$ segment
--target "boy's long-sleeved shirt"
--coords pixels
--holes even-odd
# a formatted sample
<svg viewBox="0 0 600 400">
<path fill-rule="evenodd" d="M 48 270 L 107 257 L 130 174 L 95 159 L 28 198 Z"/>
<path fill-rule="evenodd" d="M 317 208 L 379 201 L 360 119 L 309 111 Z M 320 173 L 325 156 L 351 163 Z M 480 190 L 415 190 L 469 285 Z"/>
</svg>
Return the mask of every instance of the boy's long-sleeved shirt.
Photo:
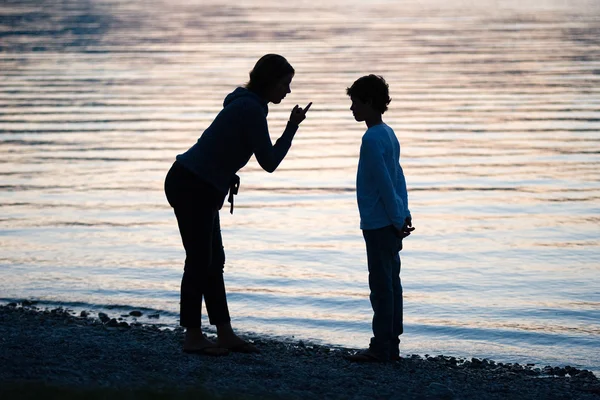
<svg viewBox="0 0 600 400">
<path fill-rule="evenodd" d="M 225 196 L 238 170 L 245 166 L 253 154 L 262 168 L 269 172 L 273 172 L 281 162 L 291 146 L 292 140 L 299 126 L 289 122 L 282 135 L 273 146 L 270 137 L 266 118 L 268 111 L 267 103 L 256 94 L 245 88 L 239 87 L 225 97 L 222 110 L 193 146 L 184 153 L 177 156 L 177 161 L 194 173 L 202 180 L 212 185 Z"/>
<path fill-rule="evenodd" d="M 394 132 L 390 127 L 383 123 L 368 129 L 362 138 L 356 184 L 358 205 L 360 217 L 360 228 L 365 230 L 382 228 L 393 224 L 398 230 L 403 227 L 406 217 L 410 216 L 406 183 L 403 171 L 400 165 L 400 145 Z"/>
</svg>

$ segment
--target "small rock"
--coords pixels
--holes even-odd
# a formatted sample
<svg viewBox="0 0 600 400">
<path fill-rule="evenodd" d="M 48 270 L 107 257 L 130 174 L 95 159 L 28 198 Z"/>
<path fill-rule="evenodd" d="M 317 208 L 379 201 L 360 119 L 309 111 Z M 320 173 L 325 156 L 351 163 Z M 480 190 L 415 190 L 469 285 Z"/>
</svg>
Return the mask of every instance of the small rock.
<svg viewBox="0 0 600 400">
<path fill-rule="evenodd" d="M 119 326 L 119 322 L 114 318 L 112 318 L 105 324 L 109 327 L 117 327 Z"/>
<path fill-rule="evenodd" d="M 427 398 L 433 399 L 448 400 L 454 399 L 454 392 L 446 386 L 439 383 L 434 382 L 429 385 L 427 389 Z"/>
<path fill-rule="evenodd" d="M 574 374 L 574 378 L 580 379 L 591 382 L 593 382 L 597 381 L 597 379 L 595 375 L 590 371 L 586 370 L 581 370 Z"/>
<path fill-rule="evenodd" d="M 136 317 L 140 317 L 144 314 L 141 311 L 135 310 L 129 313 L 130 316 Z"/>
<path fill-rule="evenodd" d="M 569 365 L 568 365 L 564 367 L 564 369 L 567 373 L 572 374 L 579 372 L 580 371 L 576 368 L 572 367 Z"/>
<path fill-rule="evenodd" d="M 523 370 L 523 367 L 521 366 L 517 363 L 513 365 L 510 370 L 513 372 L 519 372 Z"/>
<path fill-rule="evenodd" d="M 17 303 L 11 302 L 12 303 L 8 303 L 7 306 L 8 307 L 16 307 L 17 305 Z"/>
<path fill-rule="evenodd" d="M 83 310 L 82 312 L 81 310 L 80 317 L 85 318 L 86 318 L 90 315 L 89 314 L 87 311 Z"/>
<path fill-rule="evenodd" d="M 600 395 L 600 386 L 595 386 L 587 389 L 587 391 L 591 393 Z"/>
<path fill-rule="evenodd" d="M 553 375 L 559 376 L 560 377 L 564 377 L 566 375 L 566 371 L 563 369 L 559 367 L 557 367 L 553 369 Z"/>
<path fill-rule="evenodd" d="M 489 386 L 489 391 L 492 393 L 508 393 L 509 391 L 509 389 L 507 385 L 505 384 L 500 384 L 494 383 Z"/>
<path fill-rule="evenodd" d="M 148 318 L 156 319 L 159 319 L 160 318 L 160 314 L 158 313 L 154 313 L 156 314 L 150 314 L 149 313 Z"/>
<path fill-rule="evenodd" d="M 533 369 L 525 369 L 522 371 L 525 375 L 530 376 L 536 376 L 540 375 L 540 374 L 539 370 Z"/>
<path fill-rule="evenodd" d="M 102 323 L 106 323 L 111 320 L 110 319 L 107 314 L 103 313 L 99 313 L 98 316 Z"/>
</svg>

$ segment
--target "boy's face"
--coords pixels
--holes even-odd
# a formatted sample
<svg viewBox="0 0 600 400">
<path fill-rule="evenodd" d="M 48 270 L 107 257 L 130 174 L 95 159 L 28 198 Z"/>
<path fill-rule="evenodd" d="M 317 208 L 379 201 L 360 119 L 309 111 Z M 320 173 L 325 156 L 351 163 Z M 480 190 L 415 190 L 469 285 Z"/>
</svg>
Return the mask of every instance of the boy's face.
<svg viewBox="0 0 600 400">
<path fill-rule="evenodd" d="M 350 108 L 356 121 L 361 122 L 365 120 L 372 112 L 372 107 L 367 103 L 362 102 L 361 100 L 355 97 L 351 97 L 352 104 Z"/>
</svg>

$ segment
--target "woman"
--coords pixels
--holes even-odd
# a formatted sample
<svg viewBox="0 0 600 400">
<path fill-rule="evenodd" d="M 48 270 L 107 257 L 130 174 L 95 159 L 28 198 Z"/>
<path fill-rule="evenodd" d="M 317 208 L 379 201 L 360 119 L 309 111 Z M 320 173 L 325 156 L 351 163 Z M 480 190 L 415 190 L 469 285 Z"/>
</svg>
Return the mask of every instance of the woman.
<svg viewBox="0 0 600 400">
<path fill-rule="evenodd" d="M 232 331 L 223 278 L 225 258 L 220 230 L 219 213 L 228 191 L 233 213 L 233 195 L 237 193 L 239 179 L 236 174 L 249 160 L 254 153 L 262 169 L 273 173 L 287 153 L 300 123 L 304 120 L 311 103 L 305 109 L 295 106 L 283 133 L 273 146 L 270 138 L 266 119 L 269 101 L 278 105 L 290 91 L 290 87 L 295 71 L 283 56 L 268 53 L 258 60 L 250 74 L 250 79 L 246 87 L 239 87 L 226 96 L 222 110 L 193 146 L 183 154 L 178 155 L 165 180 L 165 190 L 167 198 L 175 213 L 186 254 L 184 271 L 181 286 L 180 323 L 186 330 L 183 351 L 218 356 L 227 354 L 231 351 L 246 352 L 260 352 L 256 347 L 240 338 Z M 218 338 L 215 344 L 203 336 L 201 328 L 201 309 L 203 296 L 205 301 L 210 324 L 216 325 Z"/>
</svg>

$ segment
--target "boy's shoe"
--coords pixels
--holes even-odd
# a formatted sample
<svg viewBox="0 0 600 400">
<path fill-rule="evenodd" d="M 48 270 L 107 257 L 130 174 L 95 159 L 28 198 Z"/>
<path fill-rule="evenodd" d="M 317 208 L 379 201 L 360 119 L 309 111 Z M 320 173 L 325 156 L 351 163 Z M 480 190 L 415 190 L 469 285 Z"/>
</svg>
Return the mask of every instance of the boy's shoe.
<svg viewBox="0 0 600 400">
<path fill-rule="evenodd" d="M 351 355 L 346 355 L 345 358 L 350 361 L 355 362 L 384 362 L 389 361 L 379 356 L 370 349 L 366 349 Z"/>
<path fill-rule="evenodd" d="M 399 347 L 400 343 L 400 339 L 397 338 L 392 340 L 392 343 L 390 353 L 390 360 L 393 361 L 398 361 L 401 359 L 400 355 L 400 351 Z"/>
</svg>

